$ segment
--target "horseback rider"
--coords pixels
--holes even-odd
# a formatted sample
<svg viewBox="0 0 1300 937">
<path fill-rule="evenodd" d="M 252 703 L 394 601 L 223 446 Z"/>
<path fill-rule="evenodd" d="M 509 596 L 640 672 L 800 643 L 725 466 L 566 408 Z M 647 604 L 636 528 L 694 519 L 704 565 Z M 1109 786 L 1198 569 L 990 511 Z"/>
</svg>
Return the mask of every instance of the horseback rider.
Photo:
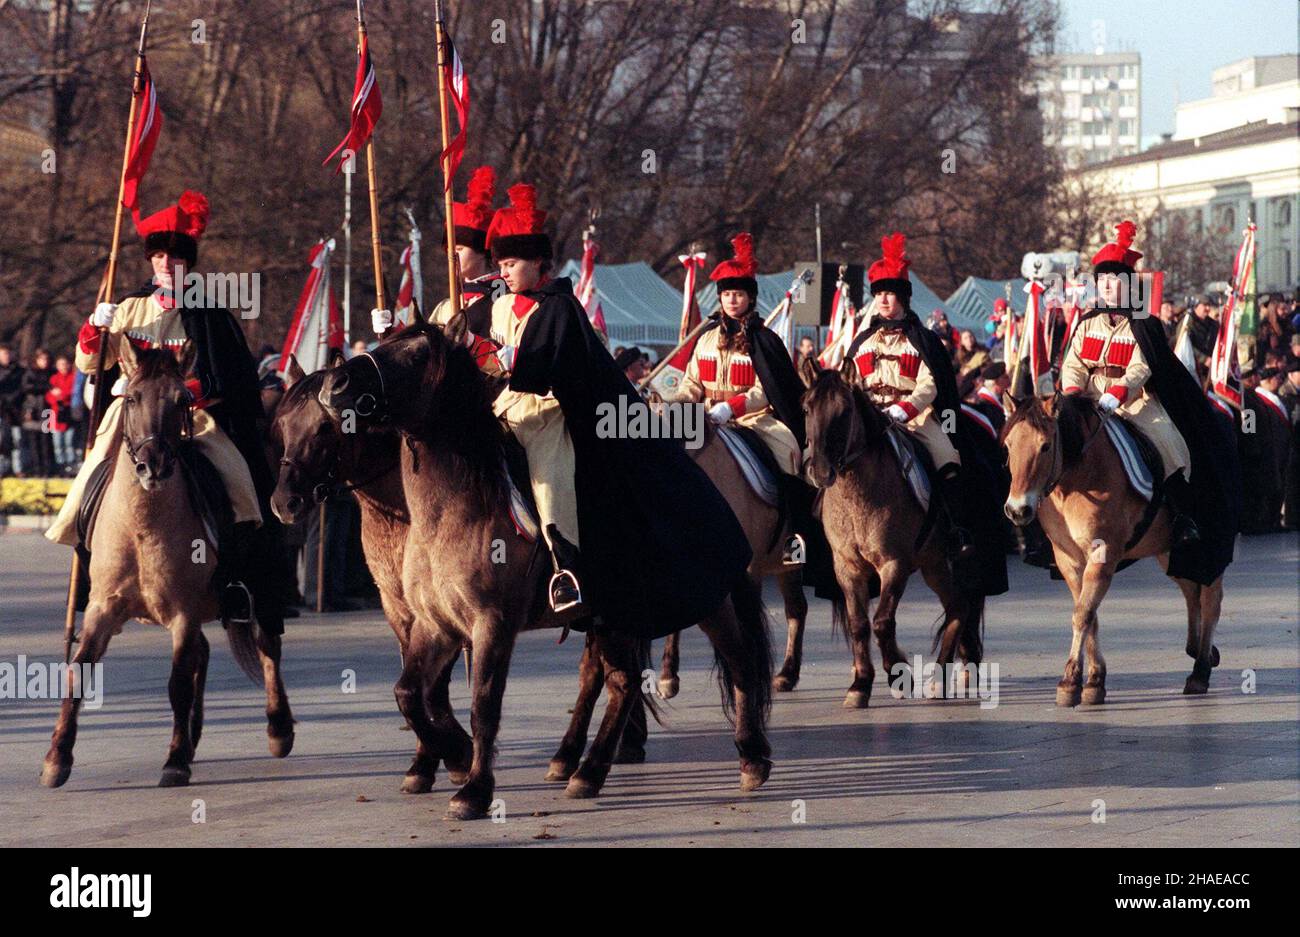
<svg viewBox="0 0 1300 937">
<path fill-rule="evenodd" d="M 741 232 L 732 240 L 733 257 L 718 264 L 709 276 L 717 288 L 721 310 L 713 316 L 715 321 L 698 337 L 675 399 L 709 403 L 708 416 L 717 425 L 732 423 L 753 431 L 771 453 L 787 487 L 795 533 L 785 545 L 783 560 L 788 566 L 804 563 L 814 491 L 802 480 L 802 454 L 805 443 L 804 421 L 800 401 L 804 389 L 783 341 L 765 325 L 757 310 L 757 269 L 751 234 Z"/>
<path fill-rule="evenodd" d="M 646 406 L 608 352 L 576 298 L 568 277 L 552 278 L 552 247 L 531 185 L 517 184 L 507 191 L 511 204 L 494 213 L 485 240 L 510 291 L 493 303 L 491 337 L 500 347 L 497 357 L 510 382 L 494 401 L 494 411 L 525 449 L 538 515 L 556 567 L 550 585 L 551 608 L 556 612 L 581 606 L 627 629 L 661 634 L 699 621 L 714 611 L 752 559 L 744 532 L 722 496 L 675 440 L 598 432 L 599 410 Z"/>
<path fill-rule="evenodd" d="M 896 233 L 882 239 L 882 256 L 867 271 L 876 313 L 854 340 L 846 357 L 846 370 L 851 362 L 851 377 L 860 384 L 870 400 L 928 451 L 935 470 L 936 489 L 951 521 L 952 549 L 956 556 L 966 559 L 975 553 L 967 519 L 966 500 L 961 493 L 961 456 L 948 432 L 955 432 L 959 407 L 954 370 L 945 348 L 932 330 L 927 329 L 910 307 L 912 290 L 904 234 Z M 943 421 L 951 421 L 952 428 L 946 429 Z"/>
<path fill-rule="evenodd" d="M 1131 249 L 1137 226 L 1130 220 L 1116 226 L 1117 238 L 1095 254 L 1092 261 L 1097 290 L 1096 306 L 1084 314 L 1076 326 L 1061 368 L 1061 391 L 1068 395 L 1080 394 L 1094 401 L 1104 414 L 1117 414 L 1132 423 L 1155 447 L 1161 459 L 1165 475 L 1163 493 L 1173 515 L 1172 543 L 1178 547 L 1196 541 L 1201 536 L 1193 516 L 1193 497 L 1188 480 L 1192 462 L 1186 442 L 1159 399 L 1147 385 L 1153 373 L 1153 351 L 1150 340 L 1142 341 L 1135 329 L 1134 311 L 1130 298 L 1137 295 L 1135 264 L 1143 255 Z M 1168 350 L 1161 334 L 1160 346 Z M 1147 320 L 1159 324 L 1153 317 L 1142 317 Z"/>
<path fill-rule="evenodd" d="M 453 202 L 454 247 L 461 283 L 466 329 L 466 340 L 482 368 L 489 373 L 496 373 L 495 347 L 487 338 L 491 331 L 491 304 L 507 290 L 498 271 L 492 268 L 486 245 L 487 229 L 491 219 L 496 180 L 495 172 L 491 166 L 480 166 L 470 177 L 466 202 Z M 454 314 L 449 297 L 437 303 L 428 318 L 428 322 L 445 329 Z M 382 335 L 393 327 L 392 311 L 375 309 L 371 313 L 374 332 Z"/>
<path fill-rule="evenodd" d="M 112 387 L 113 400 L 108 404 L 87 457 L 46 537 L 56 543 L 78 546 L 77 515 L 91 477 L 98 466 L 116 454 L 122 431 L 122 396 L 132 364 L 118 353 L 123 340 L 139 348 L 164 348 L 173 352 L 188 370 L 186 383 L 192 397 L 191 442 L 216 470 L 228 496 L 235 526 L 218 548 L 217 584 L 220 588 L 223 618 L 245 620 L 255 616 L 262 628 L 273 635 L 283 633 L 284 601 L 290 590 L 281 529 L 268 507 L 274 483 L 256 425 L 262 414 L 256 366 L 240 326 L 225 308 L 190 305 L 182 277 L 197 265 L 198 245 L 209 219 L 209 201 L 199 193 L 186 190 L 175 204 L 135 223 L 154 273 L 150 283 L 117 303 L 101 302 L 79 332 L 75 364 L 83 372 L 94 373 L 103 329 L 105 374 L 116 365 L 125 372 Z M 95 393 L 110 393 L 109 389 L 96 387 Z"/>
</svg>

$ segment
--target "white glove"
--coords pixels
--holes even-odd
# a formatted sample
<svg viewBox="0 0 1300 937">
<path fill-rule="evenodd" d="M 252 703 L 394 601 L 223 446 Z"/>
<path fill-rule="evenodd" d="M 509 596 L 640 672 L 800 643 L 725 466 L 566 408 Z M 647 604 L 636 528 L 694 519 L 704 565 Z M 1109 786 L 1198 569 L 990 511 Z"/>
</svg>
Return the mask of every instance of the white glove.
<svg viewBox="0 0 1300 937">
<path fill-rule="evenodd" d="M 1108 414 L 1113 412 L 1121 405 L 1121 401 L 1115 396 L 1109 393 L 1105 393 L 1098 399 L 1098 406 L 1103 412 Z"/>
<path fill-rule="evenodd" d="M 371 309 L 372 330 L 377 334 L 381 334 L 391 328 L 393 324 L 393 314 L 391 310 L 385 309 Z"/>
<path fill-rule="evenodd" d="M 128 380 L 125 375 L 120 375 L 110 389 L 110 395 L 121 397 L 127 386 Z"/>
<path fill-rule="evenodd" d="M 110 326 L 114 317 L 116 305 L 111 303 L 99 303 L 96 307 L 90 318 L 90 323 L 97 328 L 106 328 Z"/>
<path fill-rule="evenodd" d="M 708 417 L 716 424 L 723 424 L 731 420 L 734 414 L 730 404 L 724 401 L 716 404 L 708 410 Z"/>
<path fill-rule="evenodd" d="M 508 371 L 513 371 L 517 352 L 517 346 L 503 345 L 497 350 L 496 355 L 503 370 Z"/>
<path fill-rule="evenodd" d="M 886 415 L 896 422 L 900 423 L 904 423 L 908 422 L 910 418 L 906 410 L 898 404 L 891 404 L 885 411 Z"/>
</svg>

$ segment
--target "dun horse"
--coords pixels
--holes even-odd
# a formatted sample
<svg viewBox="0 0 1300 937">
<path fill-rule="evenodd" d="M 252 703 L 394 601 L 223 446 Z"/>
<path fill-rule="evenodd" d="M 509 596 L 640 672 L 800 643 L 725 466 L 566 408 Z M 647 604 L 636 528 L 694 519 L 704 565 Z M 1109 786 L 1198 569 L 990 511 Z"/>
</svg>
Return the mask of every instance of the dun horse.
<svg viewBox="0 0 1300 937">
<path fill-rule="evenodd" d="M 1132 542 L 1147 504 L 1128 485 L 1119 455 L 1090 402 L 1060 395 L 1043 400 L 1018 401 L 1002 432 L 1012 478 L 1005 512 L 1012 522 L 1023 527 L 1037 516 L 1052 544 L 1056 562 L 1074 597 L 1072 646 L 1056 696 L 1057 706 L 1096 705 L 1105 700 L 1106 664 L 1099 647 L 1097 611 L 1121 561 L 1154 555 L 1167 568 L 1171 528 L 1168 511 L 1162 508 L 1137 542 Z M 1220 615 L 1223 592 L 1222 576 L 1209 586 L 1177 578 L 1186 603 L 1188 619 L 1186 653 L 1196 661 L 1183 689 L 1186 694 L 1206 694 L 1212 668 L 1220 662 L 1212 637 Z M 1085 653 L 1088 666 L 1084 683 Z"/>
<path fill-rule="evenodd" d="M 120 353 L 131 376 L 123 396 L 122 436 L 91 537 L 90 590 L 79 647 L 71 663 L 90 666 L 102 660 L 113 637 L 131 617 L 163 626 L 171 632 L 173 656 L 169 693 L 174 715 L 173 736 L 159 786 L 187 785 L 203 724 L 203 700 L 210 647 L 200 626 L 221 616 L 212 580 L 217 554 L 204 523 L 192 507 L 183 472 L 176 470 L 188 420 L 190 398 L 174 355 L 164 350 L 138 350 L 123 340 Z M 249 623 L 231 621 L 225 624 L 234 658 L 251 678 L 265 684 L 270 752 L 277 757 L 288 756 L 294 741 L 293 720 L 280 672 L 280 639 Z M 78 693 L 65 697 L 43 768 L 41 782 L 52 788 L 64 784 L 71 773 L 81 699 Z M 195 561 L 196 544 L 202 544 L 204 562 Z"/>
<path fill-rule="evenodd" d="M 471 701 L 473 753 L 466 783 L 452 799 L 448 810 L 454 818 L 481 817 L 487 812 L 494 793 L 493 756 L 509 662 L 519 631 L 563 625 L 546 607 L 544 587 L 551 571 L 539 544 L 518 537 L 509 513 L 502 430 L 491 409 L 487 382 L 464 347 L 454 337 L 459 328 L 453 322 L 448 339 L 437 329 L 418 323 L 326 375 L 318 398 L 336 421 L 370 412 L 402 433 L 402 481 L 411 521 L 402 563 L 402 592 L 416 615 L 410 643 L 440 671 L 467 641 L 474 651 Z M 700 625 L 714 644 L 724 691 L 724 707 L 734 705 L 742 790 L 753 790 L 766 781 L 771 765 L 765 731 L 770 675 L 766 626 L 757 590 L 743 576 L 716 614 Z M 585 760 L 568 780 L 570 796 L 595 796 L 603 785 L 640 688 L 640 643 L 610 623 L 596 634 L 610 704 Z M 454 723 L 448 706 L 435 716 L 441 743 L 434 754 L 456 757 L 462 740 L 446 728 Z"/>
<path fill-rule="evenodd" d="M 821 518 L 833 553 L 836 577 L 845 598 L 835 604 L 834 617 L 846 630 L 854 660 L 854 678 L 843 703 L 846 708 L 867 708 L 874 678 L 869 631 L 874 633 L 892 689 L 897 696 L 909 670 L 896 639 L 896 611 L 910 576 L 917 569 L 942 603 L 943 614 L 935 640 L 940 668 L 952 663 L 958 652 L 965 663 L 978 665 L 982 658 L 981 630 L 985 598 L 959 589 L 946 554 L 943 531 L 935 523 L 918 543 L 926 519 L 904 476 L 887 437 L 890 424 L 858 387 L 849 385 L 835 370 L 823 370 L 813 377 L 804 398 L 811 478 L 822 491 Z M 873 617 L 870 613 L 871 585 L 879 577 L 879 600 Z M 969 670 L 962 668 L 957 677 L 969 679 Z"/>
</svg>

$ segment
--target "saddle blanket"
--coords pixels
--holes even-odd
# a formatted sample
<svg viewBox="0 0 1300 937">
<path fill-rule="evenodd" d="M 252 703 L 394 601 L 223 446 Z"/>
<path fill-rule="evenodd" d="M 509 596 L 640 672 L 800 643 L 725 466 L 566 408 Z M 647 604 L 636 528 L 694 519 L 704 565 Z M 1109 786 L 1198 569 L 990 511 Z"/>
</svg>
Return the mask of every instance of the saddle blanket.
<svg viewBox="0 0 1300 937">
<path fill-rule="evenodd" d="M 929 513 L 931 494 L 930 480 L 914 449 L 914 443 L 904 430 L 892 424 L 886 432 L 903 473 L 909 484 L 923 512 Z"/>
<path fill-rule="evenodd" d="M 756 495 L 768 505 L 774 507 L 778 506 L 779 493 L 778 482 L 769 469 L 759 459 L 738 433 L 725 425 L 718 427 L 719 434 L 739 466 L 747 482 Z"/>
<path fill-rule="evenodd" d="M 518 534 L 529 543 L 536 541 L 541 532 L 538 518 L 528 498 L 521 492 L 503 459 L 502 472 L 509 485 L 509 514 Z"/>
<path fill-rule="evenodd" d="M 1153 476 L 1136 443 L 1123 421 L 1116 419 L 1107 419 L 1104 423 L 1108 434 L 1119 455 L 1129 483 L 1135 492 L 1146 501 L 1150 502 L 1154 492 Z"/>
</svg>

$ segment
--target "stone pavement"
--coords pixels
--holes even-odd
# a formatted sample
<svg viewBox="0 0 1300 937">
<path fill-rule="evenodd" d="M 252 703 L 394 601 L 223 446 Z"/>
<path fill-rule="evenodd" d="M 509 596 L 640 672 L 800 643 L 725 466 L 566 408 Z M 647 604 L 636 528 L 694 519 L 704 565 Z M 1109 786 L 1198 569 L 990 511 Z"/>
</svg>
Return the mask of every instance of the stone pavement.
<svg viewBox="0 0 1300 937">
<path fill-rule="evenodd" d="M 1300 660 L 1296 537 L 1243 538 L 1228 576 L 1223 618 L 1216 639 L 1223 656 L 1207 698 L 1185 698 L 1184 610 L 1177 588 L 1148 560 L 1121 574 L 1101 610 L 1101 639 L 1109 670 L 1107 704 L 1091 709 L 1057 710 L 1053 693 L 1069 644 L 1069 592 L 1040 571 L 1015 565 L 1012 592 L 989 602 L 985 653 L 999 667 L 998 704 L 891 699 L 879 674 L 870 710 L 841 709 L 851 664 L 842 639 L 831 633 L 829 605 L 812 601 L 802 684 L 776 699 L 770 727 L 776 767 L 768 784 L 752 796 L 739 794 L 736 756 L 709 671 L 712 654 L 698 631 L 683 641 L 682 693 L 665 705 L 667 727 L 652 726 L 646 765 L 615 767 L 599 800 L 573 801 L 542 777 L 564 729 L 575 689 L 579 639 L 557 647 L 555 633 L 529 633 L 519 641 L 506 696 L 496 776 L 506 822 L 442 820 L 452 788 L 444 774 L 428 796 L 401 795 L 397 788 L 415 745 L 393 703 L 391 687 L 399 669 L 396 643 L 379 612 L 303 617 L 288 626 L 284 674 L 298 724 L 295 751 L 277 761 L 266 753 L 262 692 L 235 669 L 218 625 L 207 626 L 212 648 L 205 730 L 189 788 L 157 789 L 172 724 L 166 692 L 171 646 L 159 629 L 130 623 L 108 650 L 104 708 L 83 713 L 72 778 L 62 790 L 42 789 L 36 780 L 58 709 L 56 701 L 0 701 L 0 845 L 226 845 L 824 845 L 828 846 L 1101 845 L 1105 846 L 1300 845 Z M 0 532 L 0 664 L 58 658 L 69 553 L 33 532 Z M 909 655 L 927 651 L 938 603 L 917 578 L 898 616 L 900 643 Z M 461 721 L 469 725 L 464 670 L 458 666 L 451 690 Z M 356 693 L 342 692 L 345 669 L 356 674 Z M 1253 671 L 1256 693 L 1242 693 L 1246 670 Z"/>
</svg>

